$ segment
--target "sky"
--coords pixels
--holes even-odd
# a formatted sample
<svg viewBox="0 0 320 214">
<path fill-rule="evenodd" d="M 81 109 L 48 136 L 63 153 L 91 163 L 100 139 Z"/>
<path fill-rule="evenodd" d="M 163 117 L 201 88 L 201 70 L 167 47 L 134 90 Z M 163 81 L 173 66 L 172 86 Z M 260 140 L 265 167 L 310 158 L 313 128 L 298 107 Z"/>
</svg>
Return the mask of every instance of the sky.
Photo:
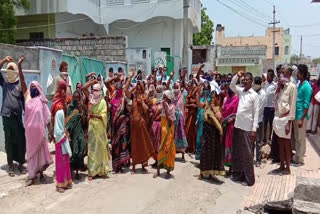
<svg viewBox="0 0 320 214">
<path fill-rule="evenodd" d="M 290 28 L 290 33 L 292 36 L 292 48 L 291 53 L 299 55 L 300 51 L 300 37 L 303 36 L 303 55 L 315 58 L 320 57 L 320 3 L 315 3 L 311 4 L 311 0 L 202 0 L 203 6 L 207 8 L 207 13 L 214 23 L 215 27 L 218 24 L 225 26 L 225 33 L 226 37 L 237 36 L 261 36 L 265 35 L 265 30 L 267 26 L 272 27 L 268 23 L 272 22 L 273 12 L 273 5 L 276 5 L 276 20 L 281 21 L 276 27 Z M 246 16 L 249 20 L 243 17 L 241 16 Z M 228 7 L 224 6 L 223 4 L 227 5 Z"/>
</svg>

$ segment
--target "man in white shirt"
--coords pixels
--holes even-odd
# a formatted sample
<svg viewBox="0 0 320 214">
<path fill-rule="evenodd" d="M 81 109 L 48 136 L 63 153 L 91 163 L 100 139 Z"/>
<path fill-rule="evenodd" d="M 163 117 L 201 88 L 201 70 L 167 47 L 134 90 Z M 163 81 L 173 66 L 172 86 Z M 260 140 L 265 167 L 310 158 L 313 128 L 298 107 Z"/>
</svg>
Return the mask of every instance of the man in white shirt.
<svg viewBox="0 0 320 214">
<path fill-rule="evenodd" d="M 239 96 L 239 102 L 234 128 L 233 138 L 232 155 L 232 179 L 235 181 L 242 182 L 242 184 L 250 186 L 254 185 L 255 181 L 254 169 L 253 162 L 253 143 L 256 138 L 256 132 L 258 127 L 259 111 L 259 102 L 257 93 L 252 89 L 253 77 L 251 73 L 246 73 L 243 71 L 239 71 L 238 74 L 233 77 L 230 85 L 230 89 Z M 238 79 L 244 77 L 243 84 L 244 82 L 244 87 L 237 86 Z"/>
<path fill-rule="evenodd" d="M 273 126 L 274 134 L 277 139 L 278 149 L 273 153 L 277 152 L 279 156 L 280 160 L 280 168 L 273 171 L 275 173 L 290 174 L 290 162 L 292 154 L 291 147 L 291 141 L 292 123 L 295 119 L 296 111 L 297 87 L 290 81 L 290 78 L 292 73 L 292 69 L 285 68 L 280 72 L 282 72 L 279 79 L 278 86 L 275 96 L 275 117 L 273 122 Z"/>
<path fill-rule="evenodd" d="M 259 106 L 259 111 L 258 126 L 259 126 L 257 130 L 257 139 L 255 144 L 256 150 L 256 167 L 260 167 L 261 163 L 262 156 L 261 149 L 262 145 L 263 147 L 263 133 L 264 129 L 263 124 L 264 126 L 263 120 L 264 114 L 264 110 L 266 98 L 266 93 L 262 88 L 262 78 L 260 77 L 255 77 L 254 79 L 254 83 L 252 87 L 257 93 L 258 94 Z"/>
<path fill-rule="evenodd" d="M 60 71 L 59 75 L 54 78 L 55 79 L 48 80 L 47 87 L 47 98 L 50 100 L 52 100 L 57 91 L 58 87 L 60 81 L 65 81 L 67 85 L 67 95 L 72 97 L 73 91 L 72 81 L 68 73 L 68 66 L 67 62 L 63 61 L 60 65 L 59 69 Z M 52 79 L 52 76 L 51 77 Z"/>
<path fill-rule="evenodd" d="M 219 85 L 215 80 L 214 77 L 214 73 L 213 71 L 209 72 L 209 76 L 208 79 L 203 78 L 199 75 L 203 72 L 203 69 L 205 65 L 203 65 L 205 64 L 201 65 L 197 73 L 196 78 L 196 79 L 201 82 L 199 83 L 205 83 L 203 82 L 208 81 L 210 85 L 211 89 L 211 91 L 217 91 L 215 92 L 219 95 L 221 93 L 221 89 Z"/>
<path fill-rule="evenodd" d="M 267 82 L 264 89 L 266 93 L 266 98 L 264 112 L 264 142 L 266 143 L 271 141 L 271 135 L 272 129 L 273 131 L 272 124 L 273 122 L 275 109 L 274 108 L 274 96 L 277 88 L 277 84 L 274 81 L 274 77 L 275 75 L 273 70 L 271 69 L 270 68 L 267 72 Z M 268 133 L 267 130 L 269 130 L 270 131 Z M 268 128 L 269 125 L 269 129 Z"/>
</svg>

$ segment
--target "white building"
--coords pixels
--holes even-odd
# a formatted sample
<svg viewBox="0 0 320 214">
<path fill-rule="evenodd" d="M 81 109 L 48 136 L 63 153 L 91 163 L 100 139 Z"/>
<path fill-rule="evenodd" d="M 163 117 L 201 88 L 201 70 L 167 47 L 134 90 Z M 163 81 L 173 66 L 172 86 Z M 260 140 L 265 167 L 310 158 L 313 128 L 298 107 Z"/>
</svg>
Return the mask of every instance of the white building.
<svg viewBox="0 0 320 214">
<path fill-rule="evenodd" d="M 47 39 L 73 37 L 90 36 L 123 35 L 127 36 L 127 45 L 128 49 L 147 49 L 153 64 L 158 62 L 154 57 L 155 53 L 162 51 L 171 56 L 171 60 L 172 66 L 169 62 L 167 67 L 174 66 L 174 70 L 178 70 L 181 65 L 183 54 L 183 37 L 184 0 L 31 0 L 31 8 L 27 11 L 17 11 L 18 25 L 17 40 L 42 39 Z M 201 30 L 201 4 L 200 0 L 188 0 L 188 33 L 187 38 L 188 42 L 188 46 L 192 45 L 193 35 Z M 188 48 L 188 67 L 191 69 L 192 51 Z"/>
</svg>

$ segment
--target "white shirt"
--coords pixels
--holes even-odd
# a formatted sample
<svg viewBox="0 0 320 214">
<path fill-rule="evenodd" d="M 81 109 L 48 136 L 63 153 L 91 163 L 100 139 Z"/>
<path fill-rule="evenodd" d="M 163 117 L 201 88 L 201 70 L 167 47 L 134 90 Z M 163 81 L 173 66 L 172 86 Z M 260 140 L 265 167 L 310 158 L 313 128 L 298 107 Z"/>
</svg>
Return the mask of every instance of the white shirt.
<svg viewBox="0 0 320 214">
<path fill-rule="evenodd" d="M 266 92 L 262 89 L 260 89 L 258 93 L 259 107 L 259 114 L 258 123 L 259 123 L 263 122 L 264 110 L 266 98 Z"/>
<path fill-rule="evenodd" d="M 256 132 L 257 128 L 258 128 L 259 108 L 259 101 L 257 93 L 251 88 L 247 91 L 245 91 L 243 87 L 240 87 L 236 85 L 237 82 L 239 78 L 236 74 L 232 79 L 230 86 L 231 90 L 238 95 L 239 99 L 239 101 L 236 118 L 234 126 L 245 131 L 251 131 Z"/>
<path fill-rule="evenodd" d="M 221 93 L 221 89 L 217 82 L 214 80 L 210 81 L 208 81 L 210 85 L 211 89 L 211 91 L 216 91 L 218 95 Z M 206 81 L 207 81 L 207 80 L 200 77 L 200 82 L 203 83 Z"/>
<path fill-rule="evenodd" d="M 264 89 L 266 93 L 266 96 L 265 107 L 273 108 L 274 106 L 274 98 L 277 87 L 277 84 L 274 82 L 270 82 L 272 83 L 267 82 L 265 87 Z"/>
</svg>

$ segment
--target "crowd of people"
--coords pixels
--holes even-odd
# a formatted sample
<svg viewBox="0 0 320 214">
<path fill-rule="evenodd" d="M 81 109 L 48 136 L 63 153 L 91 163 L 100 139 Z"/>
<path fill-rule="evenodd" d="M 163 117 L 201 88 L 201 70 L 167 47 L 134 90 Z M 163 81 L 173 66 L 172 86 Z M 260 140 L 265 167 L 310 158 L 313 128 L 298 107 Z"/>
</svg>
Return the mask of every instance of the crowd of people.
<svg viewBox="0 0 320 214">
<path fill-rule="evenodd" d="M 315 133 L 320 104 L 313 98 L 320 89 L 320 78 L 311 85 L 308 76 L 308 69 L 307 65 L 289 66 L 285 65 L 277 67 L 276 73 L 271 69 L 261 76 L 254 77 L 251 73 L 241 71 L 235 74 L 222 75 L 216 72 L 203 72 L 204 64 L 197 73 L 186 78 L 188 72 L 186 68 L 180 69 L 177 80 L 173 81 L 175 71 L 168 75 L 165 67 L 155 68 L 149 76 L 142 78 L 142 72 L 131 69 L 127 78 L 121 68 L 116 74 L 111 68 L 105 81 L 101 76 L 94 73 L 88 74 L 84 85 L 78 83 L 73 91 L 67 63 L 63 62 L 60 67 L 61 74 L 55 78 L 55 91 L 50 108 L 48 99 L 39 83 L 34 81 L 26 85 L 22 68 L 24 57 L 20 58 L 17 65 L 13 62 L 13 58 L 9 56 L 0 61 L 0 68 L 7 64 L 5 73 L 0 75 L 0 84 L 3 90 L 3 96 L 1 112 L 5 136 L 5 146 L 9 168 L 8 172 L 9 176 L 15 176 L 13 160 L 19 163 L 19 171 L 23 174 L 28 173 L 27 185 L 32 185 L 40 173 L 40 181 L 44 180 L 44 170 L 53 163 L 48 147 L 48 142 L 55 142 L 55 166 L 56 190 L 61 193 L 72 187 L 72 172 L 75 172 L 75 179 L 79 179 L 79 170 L 87 170 L 90 181 L 97 177 L 107 177 L 110 172 L 120 173 L 131 165 L 131 171 L 135 174 L 137 165 L 141 165 L 143 172 L 147 172 L 148 161 L 154 160 L 152 167 L 158 169 L 155 178 L 159 176 L 161 168 L 166 170 L 165 178 L 170 178 L 175 166 L 176 153 L 181 153 L 181 160 L 185 163 L 185 153 L 200 161 L 199 179 L 208 178 L 220 183 L 218 176 L 231 176 L 231 179 L 244 185 L 252 186 L 255 182 L 254 166 L 259 167 L 262 159 L 261 146 L 271 144 L 271 157 L 274 162 L 280 162 L 280 168 L 273 173 L 290 174 L 290 164 L 303 165 L 306 145 L 306 132 Z M 27 170 L 23 165 L 27 161 Z"/>
</svg>

